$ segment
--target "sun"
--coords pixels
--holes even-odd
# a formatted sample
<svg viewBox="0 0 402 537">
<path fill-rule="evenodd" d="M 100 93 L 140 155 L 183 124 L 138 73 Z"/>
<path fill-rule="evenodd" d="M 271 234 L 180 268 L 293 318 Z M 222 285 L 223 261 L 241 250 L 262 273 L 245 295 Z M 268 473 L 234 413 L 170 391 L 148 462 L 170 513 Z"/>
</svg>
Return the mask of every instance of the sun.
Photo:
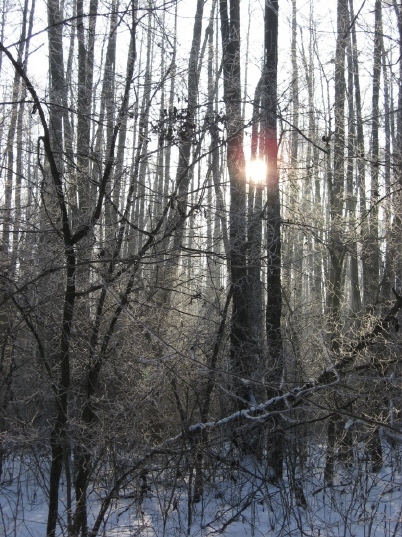
<svg viewBox="0 0 402 537">
<path fill-rule="evenodd" d="M 267 169 L 266 162 L 261 159 L 251 159 L 246 164 L 246 174 L 248 179 L 253 183 L 263 185 L 266 181 Z"/>
</svg>

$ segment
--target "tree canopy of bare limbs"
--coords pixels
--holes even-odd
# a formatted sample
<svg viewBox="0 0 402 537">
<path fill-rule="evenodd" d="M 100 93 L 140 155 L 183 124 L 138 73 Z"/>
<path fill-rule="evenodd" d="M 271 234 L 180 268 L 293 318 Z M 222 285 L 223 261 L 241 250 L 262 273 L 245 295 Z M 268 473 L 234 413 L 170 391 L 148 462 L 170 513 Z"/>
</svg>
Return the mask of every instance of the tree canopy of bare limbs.
<svg viewBox="0 0 402 537">
<path fill-rule="evenodd" d="M 335 507 L 334 491 L 345 486 L 345 471 L 357 500 L 364 478 L 375 484 L 386 468 L 393 487 L 401 462 L 402 416 L 399 312 L 402 306 L 401 232 L 402 94 L 402 6 L 395 0 L 337 0 L 328 8 L 313 0 L 195 0 L 64 0 L 3 0 L 0 29 L 0 487 L 8 506 L 0 499 L 1 527 L 5 535 L 25 535 L 22 479 L 40 492 L 45 537 L 111 535 L 130 511 L 139 535 L 146 531 L 145 519 L 154 508 L 163 535 L 186 535 L 206 517 L 208 497 L 218 504 L 208 526 L 221 533 L 260 508 L 282 513 L 270 519 L 272 535 L 291 535 L 292 523 L 316 532 L 317 497 Z M 389 509 L 384 537 L 398 534 L 401 515 Z M 365 519 L 356 515 L 337 513 L 349 528 Z M 378 508 L 370 510 L 370 529 L 375 524 Z M 365 487 L 367 504 L 372 492 Z"/>
</svg>

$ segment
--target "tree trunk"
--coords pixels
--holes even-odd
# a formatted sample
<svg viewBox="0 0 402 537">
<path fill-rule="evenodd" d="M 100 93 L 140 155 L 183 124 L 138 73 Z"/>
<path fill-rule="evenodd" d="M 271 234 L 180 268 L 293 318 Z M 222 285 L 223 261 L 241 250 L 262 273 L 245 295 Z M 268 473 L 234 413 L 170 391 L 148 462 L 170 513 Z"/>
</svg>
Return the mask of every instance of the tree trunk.
<svg viewBox="0 0 402 537">
<path fill-rule="evenodd" d="M 92 453 L 90 447 L 96 414 L 93 398 L 98 386 L 98 381 L 107 353 L 109 343 L 120 315 L 128 301 L 132 288 L 136 271 L 133 270 L 121 296 L 121 303 L 115 308 L 115 312 L 105 331 L 103 339 L 100 343 L 103 318 L 108 287 L 104 286 L 98 299 L 96 311 L 90 337 L 88 363 L 86 369 L 83 393 L 84 401 L 81 411 L 81 419 L 84 433 L 76 447 L 76 474 L 75 483 L 76 505 L 71 527 L 71 535 L 76 536 L 81 535 L 85 537 L 88 533 L 87 506 L 87 491 L 92 468 Z M 118 129 L 124 127 L 129 103 L 130 88 L 132 83 L 136 53 L 135 43 L 136 39 L 137 13 L 137 2 L 132 3 L 131 35 L 126 69 L 127 75 L 122 102 L 119 109 L 116 122 L 113 128 L 113 134 L 108 148 L 109 162 L 106 163 L 104 174 L 111 173 L 111 164 L 114 160 L 115 143 L 118 138 Z M 115 267 L 115 261 L 120 254 L 127 225 L 128 217 L 132 202 L 132 192 L 128 189 L 126 205 L 122 216 L 120 226 L 115 229 L 115 241 L 108 266 L 105 281 L 111 280 Z M 104 190 L 111 176 L 107 176 L 104 180 Z"/>
<path fill-rule="evenodd" d="M 344 227 L 343 216 L 345 171 L 344 167 L 345 135 L 345 96 L 346 92 L 345 71 L 345 51 L 347 44 L 347 31 L 348 11 L 347 0 L 338 0 L 337 9 L 337 35 L 335 73 L 335 100 L 334 105 L 335 121 L 334 144 L 333 173 L 329 183 L 330 221 L 329 251 L 330 259 L 330 269 L 328 299 L 328 317 L 330 336 L 330 349 L 336 355 L 340 348 L 341 324 L 342 278 L 342 271 L 345 254 L 344 242 Z M 331 417 L 329 422 L 327 455 L 325 473 L 325 479 L 328 485 L 332 483 L 334 458 L 335 428 Z"/>
<path fill-rule="evenodd" d="M 379 275 L 380 262 L 379 235 L 379 224 L 378 220 L 379 214 L 378 206 L 379 192 L 379 114 L 380 84 L 381 72 L 382 50 L 381 36 L 382 32 L 381 0 L 376 0 L 375 5 L 375 20 L 373 62 L 372 109 L 371 140 L 371 167 L 370 202 L 368 249 L 369 262 L 368 267 L 367 298 L 370 304 L 376 304 L 378 300 L 380 273 Z"/>
<path fill-rule="evenodd" d="M 261 279 L 261 272 L 262 264 L 261 260 L 262 240 L 262 217 L 263 213 L 262 202 L 264 183 L 255 182 L 251 176 L 249 180 L 248 205 L 247 252 L 248 262 L 248 281 L 250 296 L 248 303 L 249 308 L 250 336 L 253 346 L 255 377 L 264 378 L 265 368 L 263 363 L 263 356 L 265 339 L 264 332 L 264 314 L 263 285 Z M 261 140 L 260 141 L 261 117 L 261 101 L 263 85 L 263 77 L 257 85 L 254 97 L 251 142 L 251 160 L 255 160 L 258 156 L 264 157 L 264 147 L 259 147 Z M 266 393 L 262 394 L 265 398 Z"/>
<path fill-rule="evenodd" d="M 384 133 L 385 137 L 384 152 L 384 178 L 385 194 L 386 198 L 384 204 L 385 233 L 387 238 L 385 249 L 384 270 L 381 285 L 381 297 L 383 301 L 389 300 L 392 295 L 392 284 L 393 286 L 392 270 L 394 255 L 394 249 L 392 243 L 392 209 L 391 186 L 391 141 L 392 133 L 390 117 L 391 104 L 390 93 L 390 75 L 387 55 L 384 46 L 384 40 L 382 39 L 383 70 L 384 90 Z"/>
<path fill-rule="evenodd" d="M 84 22 L 86 19 L 84 12 L 84 4 L 83 0 L 76 0 L 77 20 L 78 54 L 78 85 L 77 108 L 77 127 L 76 142 L 78 150 L 77 153 L 77 187 L 79 208 L 83 214 L 88 213 L 90 209 L 90 165 L 91 149 L 90 142 L 91 122 L 90 120 L 93 90 L 94 54 L 95 38 L 95 34 L 98 6 L 98 0 L 90 0 L 88 23 L 88 31 L 85 33 Z"/>
<path fill-rule="evenodd" d="M 337 15 L 337 39 L 335 65 L 335 96 L 334 109 L 335 119 L 333 173 L 329 185 L 330 211 L 330 227 L 329 248 L 330 258 L 329 295 L 328 306 L 330 329 L 330 347 L 333 352 L 337 352 L 340 345 L 339 336 L 341 329 L 342 270 L 345 253 L 343 240 L 344 224 L 343 220 L 345 163 L 345 97 L 346 93 L 345 70 L 345 49 L 347 45 L 346 35 L 348 16 L 347 0 L 338 0 Z"/>
<path fill-rule="evenodd" d="M 8 131 L 6 149 L 7 161 L 6 168 L 7 172 L 5 185 L 3 210 L 4 214 L 2 221 L 2 245 L 5 252 L 11 255 L 11 245 L 10 236 L 12 217 L 12 195 L 14 188 L 14 177 L 16 165 L 14 154 L 14 142 L 16 131 L 17 122 L 21 87 L 21 77 L 18 71 L 15 71 L 14 75 L 12 97 L 13 104 L 12 109 L 11 120 Z M 26 28 L 28 16 L 28 0 L 25 0 L 22 18 L 22 25 L 20 39 L 17 54 L 17 60 L 22 66 L 24 59 L 24 52 L 26 36 Z"/>
<path fill-rule="evenodd" d="M 268 349 L 266 368 L 266 378 L 270 387 L 268 395 L 273 396 L 279 393 L 284 367 L 282 345 L 281 322 L 282 299 L 281 288 L 281 220 L 278 162 L 277 121 L 277 74 L 278 52 L 278 0 L 266 0 L 265 5 L 264 28 L 264 76 L 262 99 L 262 108 L 263 112 L 261 124 L 264 140 L 263 144 L 265 157 L 267 164 L 267 266 L 267 284 L 266 329 Z M 273 420 L 274 427 L 278 432 L 269 436 L 268 441 L 268 449 L 269 463 L 272 468 L 276 479 L 281 478 L 283 469 L 283 439 L 279 417 Z"/>
<path fill-rule="evenodd" d="M 357 198 L 358 194 L 357 189 L 354 184 L 354 167 L 356 147 L 356 130 L 355 125 L 356 119 L 355 115 L 353 68 L 353 61 L 351 40 L 349 36 L 348 45 L 347 61 L 348 73 L 348 137 L 347 141 L 348 151 L 346 178 L 347 200 L 347 213 L 349 232 L 356 228 L 356 220 Z M 350 259 L 350 279 L 351 313 L 359 312 L 361 308 L 361 298 L 359 280 L 359 269 L 358 260 L 357 239 L 352 244 Z M 350 24 L 350 18 L 347 23 Z"/>
<path fill-rule="evenodd" d="M 354 78 L 355 111 L 356 115 L 356 150 L 358 178 L 357 190 L 359 197 L 360 227 L 361 235 L 363 239 L 362 249 L 363 249 L 361 273 L 361 299 L 363 305 L 365 303 L 368 295 L 368 278 L 367 274 L 368 268 L 368 262 L 366 254 L 366 242 L 368 235 L 368 230 L 366 214 L 366 181 L 364 136 L 360 84 L 356 31 L 355 24 L 353 24 L 351 29 L 352 47 L 352 54 Z M 353 0 L 349 0 L 350 20 L 354 20 Z"/>
<path fill-rule="evenodd" d="M 64 287 L 65 289 L 62 315 L 60 348 L 58 361 L 60 366 L 59 378 L 56 385 L 56 419 L 51 434 L 50 442 L 52 458 L 49 481 L 49 495 L 47 529 L 47 537 L 55 537 L 58 514 L 59 492 L 59 486 L 67 444 L 66 431 L 70 377 L 70 338 L 74 307 L 75 295 L 75 271 L 76 261 L 74 249 L 71 243 L 71 233 L 64 196 L 64 187 L 61 174 L 63 167 L 61 156 L 64 149 L 63 136 L 62 116 L 60 110 L 63 104 L 63 95 L 65 91 L 63 43 L 62 42 L 63 27 L 60 23 L 63 16 L 58 0 L 51 0 L 48 4 L 48 21 L 50 88 L 52 105 L 50 110 L 49 147 L 47 151 L 47 157 L 52 174 L 53 184 L 48 187 L 53 195 L 45 198 L 46 211 L 60 211 L 63 225 L 63 239 L 65 251 L 66 266 Z"/>
<path fill-rule="evenodd" d="M 230 189 L 229 237 L 230 259 L 230 281 L 233 294 L 232 303 L 233 304 L 230 336 L 232 372 L 236 375 L 234 390 L 236 394 L 239 408 L 245 408 L 252 400 L 253 396 L 250 389 L 249 380 L 253 372 L 254 366 L 250 346 L 250 328 L 248 314 L 248 298 L 246 243 L 246 194 L 245 163 L 243 145 L 243 124 L 241 114 L 240 42 L 240 0 L 231 0 L 229 13 L 227 0 L 220 0 L 220 12 L 223 55 L 224 99 L 226 110 L 227 154 L 227 164 L 229 173 Z"/>
</svg>

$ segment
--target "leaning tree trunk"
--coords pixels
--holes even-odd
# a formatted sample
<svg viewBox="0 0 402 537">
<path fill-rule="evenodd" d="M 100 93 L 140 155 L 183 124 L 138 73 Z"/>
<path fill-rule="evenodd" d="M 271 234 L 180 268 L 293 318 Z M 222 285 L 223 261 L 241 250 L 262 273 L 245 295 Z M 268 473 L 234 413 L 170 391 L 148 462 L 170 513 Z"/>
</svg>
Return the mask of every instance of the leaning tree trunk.
<svg viewBox="0 0 402 537">
<path fill-rule="evenodd" d="M 185 130 L 179 148 L 179 160 L 176 177 L 176 184 L 178 188 L 177 194 L 178 196 L 177 207 L 179 215 L 179 220 L 183 219 L 181 215 L 186 213 L 189 186 L 192 173 L 190 162 L 193 137 L 195 125 L 195 115 L 198 97 L 198 78 L 199 80 L 198 65 L 200 53 L 202 24 L 204 4 L 204 0 L 197 0 L 196 12 L 194 22 L 193 35 L 188 67 L 188 84 L 187 107 L 186 122 L 184 126 Z M 174 235 L 174 249 L 178 248 L 183 236 L 183 224 Z"/>
<path fill-rule="evenodd" d="M 174 130 L 179 121 L 183 121 L 176 141 L 178 146 L 179 160 L 176 172 L 176 178 L 174 191 L 171 195 L 171 204 L 168 221 L 166 226 L 173 230 L 170 248 L 177 252 L 183 240 L 185 223 L 189 214 L 188 207 L 188 197 L 193 171 L 191 153 L 194 146 L 195 124 L 198 95 L 199 72 L 198 68 L 200 57 L 202 26 L 205 0 L 197 0 L 190 53 L 188 62 L 187 91 L 187 107 L 184 113 L 186 117 L 182 117 L 182 112 L 178 110 L 174 104 L 174 89 L 172 85 L 171 89 L 168 116 L 160 134 L 160 143 L 166 143 L 170 146 L 175 137 Z M 161 292 L 157 300 L 162 304 L 169 305 L 171 298 L 171 282 L 175 280 L 177 269 L 180 259 L 180 254 L 170 255 L 162 270 L 157 269 L 155 278 L 160 281 Z M 171 155 L 170 148 L 166 154 L 165 165 L 169 174 Z M 168 193 L 168 177 L 165 177 L 165 198 Z M 175 67 L 172 63 L 173 71 Z"/>
</svg>

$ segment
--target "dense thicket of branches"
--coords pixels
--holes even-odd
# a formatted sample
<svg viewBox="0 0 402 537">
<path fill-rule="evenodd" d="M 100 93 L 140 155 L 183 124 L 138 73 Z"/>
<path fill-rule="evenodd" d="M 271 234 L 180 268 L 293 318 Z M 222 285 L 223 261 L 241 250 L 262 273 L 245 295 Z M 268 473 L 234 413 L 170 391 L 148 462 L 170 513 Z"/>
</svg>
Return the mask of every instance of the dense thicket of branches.
<svg viewBox="0 0 402 537">
<path fill-rule="evenodd" d="M 10 479 L 10 462 L 31 456 L 47 497 L 47 535 L 97 536 L 115 500 L 133 490 L 138 511 L 152 481 L 162 472 L 175 491 L 179 478 L 186 482 L 189 509 L 201 499 L 218 466 L 232 477 L 245 456 L 259 462 L 266 480 L 279 486 L 287 478 L 297 505 L 304 506 L 303 477 L 310 446 L 325 446 L 324 484 L 330 487 L 336 482 L 339 461 L 351 460 L 362 450 L 374 473 L 384 466 L 384 445 L 398 451 L 401 442 L 400 345 L 398 314 L 402 305 L 400 253 L 402 163 L 402 9 L 398 2 L 340 0 L 323 13 L 317 2 L 241 2 L 237 0 L 135 0 L 102 4 L 95 0 L 5 1 L 1 12 L 0 65 L 0 208 L 0 487 Z M 251 160 L 266 164 L 261 183 L 252 172 Z M 173 491 L 161 511 L 165 521 L 176 500 Z"/>
</svg>

